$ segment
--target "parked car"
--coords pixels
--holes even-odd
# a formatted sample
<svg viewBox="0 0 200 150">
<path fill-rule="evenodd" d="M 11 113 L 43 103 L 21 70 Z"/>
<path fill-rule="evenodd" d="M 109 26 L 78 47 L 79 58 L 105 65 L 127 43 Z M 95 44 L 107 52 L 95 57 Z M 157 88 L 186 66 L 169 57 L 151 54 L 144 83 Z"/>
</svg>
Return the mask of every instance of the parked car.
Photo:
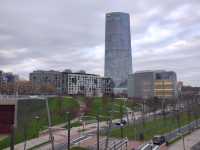
<svg viewBox="0 0 200 150">
<path fill-rule="evenodd" d="M 166 142 L 165 137 L 166 136 L 158 135 L 156 136 L 154 136 L 152 140 L 153 144 L 157 145 L 161 145 Z"/>
<path fill-rule="evenodd" d="M 127 121 L 126 120 L 122 120 L 121 123 L 125 125 L 126 125 Z"/>
<path fill-rule="evenodd" d="M 125 120 L 121 120 L 123 121 L 117 122 L 114 124 L 118 126 L 122 126 L 126 125 L 127 121 Z"/>
</svg>

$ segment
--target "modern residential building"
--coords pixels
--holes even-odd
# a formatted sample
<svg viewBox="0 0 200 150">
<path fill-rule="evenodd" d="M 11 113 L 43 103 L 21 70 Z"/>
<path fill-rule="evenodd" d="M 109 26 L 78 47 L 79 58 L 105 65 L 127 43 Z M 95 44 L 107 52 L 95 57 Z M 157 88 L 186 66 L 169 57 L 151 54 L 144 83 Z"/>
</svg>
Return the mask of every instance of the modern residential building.
<svg viewBox="0 0 200 150">
<path fill-rule="evenodd" d="M 69 69 L 62 72 L 56 71 L 50 70 L 52 71 L 35 71 L 31 73 L 30 74 L 30 80 L 32 84 L 37 86 L 40 85 L 50 85 L 54 86 L 56 90 L 56 94 L 67 95 L 76 95 L 95 96 L 101 96 L 105 94 L 108 94 L 108 92 L 112 92 L 111 88 L 112 88 L 109 84 L 111 79 L 109 78 L 103 78 L 98 75 L 93 74 L 89 74 L 84 71 L 74 72 L 73 72 Z"/>
<path fill-rule="evenodd" d="M 7 84 L 12 83 L 10 84 L 14 83 L 19 80 L 19 79 L 18 75 L 16 75 L 10 72 L 2 72 L 2 83 Z"/>
<path fill-rule="evenodd" d="M 0 85 L 2 85 L 3 81 L 3 71 L 0 70 Z"/>
<path fill-rule="evenodd" d="M 14 74 L 10 72 L 4 72 L 0 70 L 0 85 L 5 85 L 12 84 L 16 83 L 19 79 L 18 75 Z"/>
<path fill-rule="evenodd" d="M 11 95 L 12 94 L 16 94 L 16 84 L 19 79 L 18 75 L 16 75 L 10 72 L 6 72 L 0 71 L 0 94 L 7 94 Z"/>
<path fill-rule="evenodd" d="M 143 72 L 137 72 L 133 74 L 130 74 L 128 80 L 128 97 L 135 97 L 146 98 L 153 97 L 154 95 L 154 72 L 152 71 L 147 71 Z"/>
<path fill-rule="evenodd" d="M 82 71 L 75 73 L 68 73 L 66 77 L 68 82 L 67 83 L 67 91 L 64 91 L 69 95 L 81 95 L 92 96 L 94 95 L 99 96 L 101 95 L 100 76 L 92 74 L 87 74 L 86 72 Z"/>
<path fill-rule="evenodd" d="M 153 97 L 166 98 L 176 97 L 178 93 L 177 92 L 177 80 L 176 73 L 172 71 L 156 70 L 158 71 L 147 71 L 137 72 L 133 74 L 129 75 L 128 84 L 128 97 L 132 97 L 145 98 L 145 99 Z"/>
<path fill-rule="evenodd" d="M 183 86 L 183 82 L 179 81 L 177 83 L 177 89 L 178 95 L 181 95 L 181 93 Z"/>
<path fill-rule="evenodd" d="M 184 86 L 181 88 L 181 95 L 184 96 L 191 96 L 194 95 L 192 96 L 196 95 L 200 95 L 200 87 Z"/>
<path fill-rule="evenodd" d="M 52 86 L 54 87 L 57 94 L 61 94 L 62 92 L 62 74 L 61 72 L 52 70 L 48 71 L 40 70 L 36 70 L 38 71 L 32 71 L 34 72 L 30 73 L 29 78 L 31 82 L 35 89 L 40 86 Z"/>
<path fill-rule="evenodd" d="M 105 58 L 104 75 L 105 77 L 109 77 L 113 79 L 115 86 L 115 88 L 127 88 L 127 84 L 128 74 L 132 73 L 132 62 L 131 45 L 130 24 L 130 19 L 129 14 L 121 12 L 112 12 L 106 14 L 106 22 L 105 29 L 106 27 L 105 36 Z"/>
<path fill-rule="evenodd" d="M 101 85 L 101 93 L 106 96 L 111 96 L 112 93 L 113 95 L 113 90 L 114 84 L 111 78 L 103 77 L 101 79 L 101 83 L 100 81 Z"/>
</svg>

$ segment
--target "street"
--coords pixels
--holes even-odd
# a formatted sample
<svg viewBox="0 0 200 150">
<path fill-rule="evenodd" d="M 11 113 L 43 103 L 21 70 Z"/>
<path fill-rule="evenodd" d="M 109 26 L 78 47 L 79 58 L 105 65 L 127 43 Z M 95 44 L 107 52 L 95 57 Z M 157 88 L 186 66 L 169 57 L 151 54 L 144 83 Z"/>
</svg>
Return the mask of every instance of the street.
<svg viewBox="0 0 200 150">
<path fill-rule="evenodd" d="M 186 150 L 190 150 L 191 147 L 199 142 L 200 142 L 200 129 L 196 130 L 195 132 L 193 132 L 190 134 L 184 137 L 185 149 Z M 179 140 L 173 144 L 168 147 L 168 150 L 184 150 L 183 141 L 181 138 L 180 140 Z"/>
</svg>

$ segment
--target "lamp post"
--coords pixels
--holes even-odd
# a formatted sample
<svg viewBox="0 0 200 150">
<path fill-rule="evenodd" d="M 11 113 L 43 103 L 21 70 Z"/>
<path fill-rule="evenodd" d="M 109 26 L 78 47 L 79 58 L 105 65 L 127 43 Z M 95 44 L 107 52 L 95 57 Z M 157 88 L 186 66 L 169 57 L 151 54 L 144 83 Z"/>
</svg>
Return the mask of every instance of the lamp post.
<svg viewBox="0 0 200 150">
<path fill-rule="evenodd" d="M 39 125 L 38 124 L 40 117 L 38 115 L 33 118 L 36 119 L 37 126 L 38 138 L 39 136 Z"/>
<path fill-rule="evenodd" d="M 99 136 L 100 138 L 100 120 L 99 111 L 96 116 L 84 116 L 81 118 L 85 118 L 83 117 L 87 118 L 88 117 L 93 118 L 97 120 L 97 133 L 96 131 L 97 137 L 97 150 L 101 149 L 100 148 L 100 144 L 99 146 L 100 140 Z"/>
<path fill-rule="evenodd" d="M 122 102 L 121 100 L 120 109 L 120 128 L 121 134 L 121 138 L 123 138 L 123 123 L 122 125 L 123 119 L 123 107 Z"/>
<path fill-rule="evenodd" d="M 52 150 L 54 150 L 54 139 L 51 128 L 51 119 L 49 107 L 48 103 L 48 99 L 46 97 L 45 100 L 46 104 L 48 119 L 48 123 L 49 137 L 51 142 Z"/>
<path fill-rule="evenodd" d="M 100 118 L 99 120 L 99 115 L 98 113 L 96 117 L 97 121 L 97 150 L 99 150 L 99 124 Z"/>
<path fill-rule="evenodd" d="M 134 111 L 133 110 L 132 114 L 134 118 L 134 127 L 135 133 L 134 131 L 135 134 L 134 135 L 135 141 L 136 139 L 136 120 Z"/>
<path fill-rule="evenodd" d="M 11 127 L 11 139 L 10 146 L 11 144 L 10 149 L 10 150 L 14 150 L 15 138 L 15 126 L 13 124 Z"/>
<path fill-rule="evenodd" d="M 66 112 L 67 116 L 67 124 L 68 136 L 67 149 L 70 150 L 70 135 L 71 129 L 70 131 L 71 127 L 71 123 L 70 116 L 70 112 Z"/>
<path fill-rule="evenodd" d="M 181 127 L 180 118 L 179 112 L 180 110 L 180 100 L 182 97 L 182 96 L 181 94 L 178 98 L 178 116 L 179 114 L 177 121 L 178 119 L 178 125 L 179 131 L 181 135 L 183 147 L 183 150 L 185 150 L 185 145 L 184 134 L 180 132 L 180 125 Z"/>
</svg>

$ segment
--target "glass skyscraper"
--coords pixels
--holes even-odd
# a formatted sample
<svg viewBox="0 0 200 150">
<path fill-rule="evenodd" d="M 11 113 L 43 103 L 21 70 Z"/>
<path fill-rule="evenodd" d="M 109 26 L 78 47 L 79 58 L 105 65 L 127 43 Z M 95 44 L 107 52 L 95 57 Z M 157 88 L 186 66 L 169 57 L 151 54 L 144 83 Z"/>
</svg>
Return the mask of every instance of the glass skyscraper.
<svg viewBox="0 0 200 150">
<path fill-rule="evenodd" d="M 129 14 L 121 12 L 112 12 L 106 14 L 106 21 L 105 42 L 105 58 L 104 75 L 107 77 L 111 77 L 113 80 L 116 88 L 122 88 L 127 87 L 127 84 L 128 74 L 132 73 L 132 62 L 131 45 L 130 24 L 130 19 Z"/>
</svg>

